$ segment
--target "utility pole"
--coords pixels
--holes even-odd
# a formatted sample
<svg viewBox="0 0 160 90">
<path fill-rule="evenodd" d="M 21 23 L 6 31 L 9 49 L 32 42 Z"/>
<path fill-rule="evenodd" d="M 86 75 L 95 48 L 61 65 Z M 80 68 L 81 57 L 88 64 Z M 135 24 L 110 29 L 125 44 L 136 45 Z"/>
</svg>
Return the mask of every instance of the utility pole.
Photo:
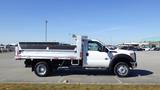
<svg viewBox="0 0 160 90">
<path fill-rule="evenodd" d="M 46 19 L 45 24 L 45 42 L 47 42 L 47 27 L 48 21 Z"/>
</svg>

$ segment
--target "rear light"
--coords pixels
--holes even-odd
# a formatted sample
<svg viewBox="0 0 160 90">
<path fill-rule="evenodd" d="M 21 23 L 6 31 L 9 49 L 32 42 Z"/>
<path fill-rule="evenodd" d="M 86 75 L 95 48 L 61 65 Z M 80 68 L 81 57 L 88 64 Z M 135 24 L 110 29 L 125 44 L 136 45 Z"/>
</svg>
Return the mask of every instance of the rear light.
<svg viewBox="0 0 160 90">
<path fill-rule="evenodd" d="M 23 51 L 24 50 L 19 50 L 18 52 L 17 50 L 16 56 L 20 56 L 18 55 L 21 54 Z"/>
<path fill-rule="evenodd" d="M 21 55 L 20 55 L 23 51 L 24 50 L 19 50 L 18 52 L 17 50 L 16 57 L 15 55 L 16 60 L 21 60 Z"/>
<path fill-rule="evenodd" d="M 17 53 L 17 55 L 21 54 L 24 50 L 19 50 Z"/>
<path fill-rule="evenodd" d="M 23 51 L 24 50 L 19 50 L 18 54 L 21 54 Z"/>
</svg>

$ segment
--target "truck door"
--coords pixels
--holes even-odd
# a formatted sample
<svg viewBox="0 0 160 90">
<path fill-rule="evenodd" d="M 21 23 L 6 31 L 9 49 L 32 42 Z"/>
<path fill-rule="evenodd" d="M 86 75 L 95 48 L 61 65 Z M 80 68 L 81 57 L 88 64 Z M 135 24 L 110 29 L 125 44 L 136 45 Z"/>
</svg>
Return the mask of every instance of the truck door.
<svg viewBox="0 0 160 90">
<path fill-rule="evenodd" d="M 86 58 L 87 56 L 86 60 L 83 61 L 83 65 L 86 67 L 108 67 L 109 66 L 110 58 L 108 54 L 108 53 L 103 50 L 102 51 L 103 47 L 99 42 L 95 41 L 88 41 L 88 45 L 87 43 L 88 47 L 88 52 L 86 54 Z"/>
</svg>

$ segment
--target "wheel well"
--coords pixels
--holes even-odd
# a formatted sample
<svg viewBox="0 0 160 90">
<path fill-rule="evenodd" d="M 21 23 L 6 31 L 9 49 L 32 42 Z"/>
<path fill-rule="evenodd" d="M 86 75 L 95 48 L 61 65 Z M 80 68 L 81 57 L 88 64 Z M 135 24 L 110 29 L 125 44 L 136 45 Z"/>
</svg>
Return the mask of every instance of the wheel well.
<svg viewBox="0 0 160 90">
<path fill-rule="evenodd" d="M 114 67 L 117 63 L 122 62 L 126 63 L 129 67 L 131 67 L 130 60 L 127 58 L 118 58 L 114 60 L 113 59 L 113 63 L 112 61 L 110 65 L 110 70 L 113 71 Z"/>
<path fill-rule="evenodd" d="M 34 69 L 35 65 L 39 62 L 46 62 L 51 69 L 52 66 L 51 61 L 47 59 L 48 60 L 42 59 L 36 59 L 32 61 L 32 66 L 31 64 L 32 68 L 32 71 L 34 71 Z"/>
</svg>

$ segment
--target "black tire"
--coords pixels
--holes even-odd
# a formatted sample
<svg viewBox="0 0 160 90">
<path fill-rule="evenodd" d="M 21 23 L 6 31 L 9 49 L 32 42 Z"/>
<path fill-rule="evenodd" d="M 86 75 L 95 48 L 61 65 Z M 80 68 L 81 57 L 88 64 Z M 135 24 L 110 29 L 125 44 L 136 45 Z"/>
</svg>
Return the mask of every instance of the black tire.
<svg viewBox="0 0 160 90">
<path fill-rule="evenodd" d="M 114 71 L 115 75 L 117 75 L 119 77 L 127 77 L 129 74 L 130 70 L 128 64 L 124 62 L 118 62 L 114 67 Z"/>
<path fill-rule="evenodd" d="M 49 75 L 51 70 L 50 69 L 49 64 L 48 66 L 47 62 L 42 61 L 37 63 L 36 64 L 34 68 L 34 71 L 37 76 L 41 77 L 45 77 Z"/>
</svg>

